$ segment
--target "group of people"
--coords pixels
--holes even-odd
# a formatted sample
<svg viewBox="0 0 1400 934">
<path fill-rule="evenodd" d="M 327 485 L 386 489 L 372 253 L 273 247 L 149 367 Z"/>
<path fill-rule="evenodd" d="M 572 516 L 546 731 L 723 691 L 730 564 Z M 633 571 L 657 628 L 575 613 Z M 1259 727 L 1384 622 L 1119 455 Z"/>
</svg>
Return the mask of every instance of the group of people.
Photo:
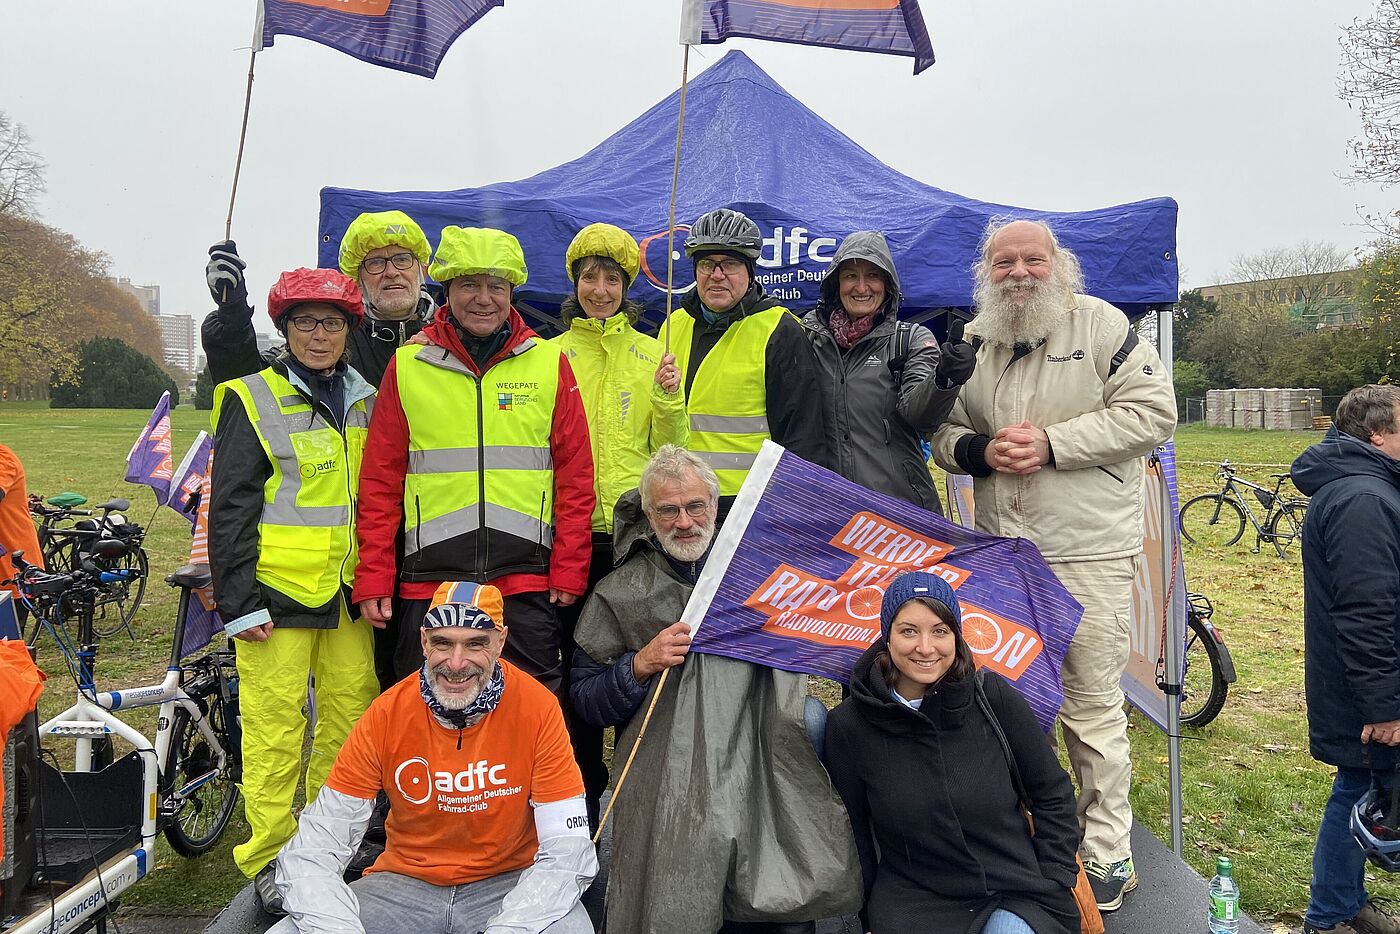
<svg viewBox="0 0 1400 934">
<path fill-rule="evenodd" d="M 235 643 L 242 682 L 245 806 L 252 835 L 234 858 L 288 931 L 588 931 L 579 900 L 598 868 L 590 838 L 608 782 L 602 730 L 617 727 L 616 761 L 636 753 L 614 811 L 605 923 L 608 931 L 811 932 L 817 919 L 860 911 L 868 930 L 1074 934 L 1079 855 L 1100 909 L 1114 910 L 1137 883 L 1129 847 L 1131 770 L 1121 692 L 1133 571 L 1142 544 L 1141 457 L 1170 436 L 1177 414 L 1167 370 L 1118 309 L 1084 294 L 1078 262 L 1043 222 L 1020 220 L 990 224 L 975 266 L 977 317 L 941 344 L 926 327 L 899 320 L 899 275 L 883 234 L 857 231 L 838 245 L 815 308 L 801 318 L 765 294 L 754 275 L 762 234 L 749 217 L 722 207 L 695 220 L 684 243 L 697 281 L 656 338 L 637 330 L 639 308 L 625 297 L 641 266 L 637 241 L 618 227 L 597 223 L 580 230 L 563 257 L 575 293 L 562 306 L 565 333 L 543 341 L 511 303 L 529 273 L 519 241 L 500 229 L 444 227 L 434 252 L 420 227 L 399 210 L 360 215 L 344 233 L 337 270 L 292 270 L 277 278 L 266 307 L 286 346 L 259 354 L 241 259 L 232 241 L 211 247 L 207 282 L 218 306 L 202 333 L 217 391 L 209 542 L 216 600 Z M 1006 681 L 974 670 L 954 591 L 937 576 L 910 572 L 886 589 L 879 637 L 852 672 L 848 696 L 828 718 L 799 675 L 690 651 L 689 627 L 678 621 L 724 519 L 765 439 L 876 491 L 940 511 L 922 442 L 943 469 L 973 476 L 978 528 L 1034 542 L 1085 611 L 1061 673 L 1066 698 L 1059 717 L 1079 797 L 1026 704 Z M 301 764 L 309 679 L 314 685 L 316 722 L 299 823 L 292 804 Z M 380 843 L 363 879 L 342 881 L 366 839 Z M 644 710 L 654 738 L 637 743 Z"/>
</svg>

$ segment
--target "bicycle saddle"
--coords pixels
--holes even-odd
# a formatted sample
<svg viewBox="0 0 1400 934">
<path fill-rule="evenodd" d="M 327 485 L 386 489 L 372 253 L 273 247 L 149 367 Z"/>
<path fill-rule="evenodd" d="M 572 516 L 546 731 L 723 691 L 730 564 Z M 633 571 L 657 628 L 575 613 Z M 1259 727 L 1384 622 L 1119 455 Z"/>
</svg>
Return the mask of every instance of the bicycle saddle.
<svg viewBox="0 0 1400 934">
<path fill-rule="evenodd" d="M 166 582 L 174 586 L 186 587 L 192 589 L 201 589 L 210 585 L 212 578 L 209 565 L 205 564 L 187 564 L 165 578 Z"/>
<path fill-rule="evenodd" d="M 1270 474 L 1269 476 L 1274 479 L 1286 479 L 1291 477 L 1291 473 L 1283 473 L 1279 474 Z"/>
<path fill-rule="evenodd" d="M 109 511 L 123 512 L 130 509 L 130 501 L 120 498 L 114 498 L 98 505 L 94 508 Z"/>
<path fill-rule="evenodd" d="M 61 508 L 70 508 L 83 505 L 87 503 L 86 497 L 79 493 L 66 491 L 59 494 L 49 497 L 46 502 L 50 505 Z"/>
<path fill-rule="evenodd" d="M 96 541 L 91 548 L 91 553 L 97 557 L 108 561 L 122 557 L 129 553 L 129 546 L 124 542 L 116 539 L 104 538 Z"/>
</svg>

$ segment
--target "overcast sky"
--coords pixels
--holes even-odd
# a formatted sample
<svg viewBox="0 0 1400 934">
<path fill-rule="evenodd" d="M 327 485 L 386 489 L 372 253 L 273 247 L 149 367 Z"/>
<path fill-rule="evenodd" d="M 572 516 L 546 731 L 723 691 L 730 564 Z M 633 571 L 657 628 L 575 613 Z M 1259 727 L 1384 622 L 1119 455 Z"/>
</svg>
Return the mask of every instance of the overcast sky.
<svg viewBox="0 0 1400 934">
<path fill-rule="evenodd" d="M 1346 185 L 1346 143 L 1360 128 L 1356 116 L 1336 95 L 1340 26 L 1371 12 L 1372 0 L 1190 0 L 1153 4 L 1098 0 L 1053 5 L 1035 0 L 922 0 L 938 63 L 916 79 L 910 59 L 733 40 L 792 94 L 889 165 L 926 183 L 979 199 L 1050 210 L 1081 210 L 1157 196 L 1180 202 L 1179 243 L 1183 287 L 1214 282 L 1238 255 L 1315 239 L 1354 249 L 1371 238 L 1356 209 L 1394 210 L 1398 192 Z M 509 0 L 457 40 L 434 81 L 368 65 L 304 40 L 284 36 L 258 57 L 247 150 L 234 225 L 255 297 L 265 293 L 278 269 L 314 263 L 319 188 L 326 185 L 385 190 L 460 188 L 525 177 L 581 155 L 676 88 L 679 79 L 678 0 Z M 30 5 L 0 33 L 0 108 L 25 125 L 49 167 L 41 217 L 111 257 L 113 274 L 162 286 L 162 311 L 200 316 L 211 306 L 202 278 L 209 243 L 222 239 L 255 12 L 254 1 L 48 0 Z M 704 46 L 691 55 L 693 71 L 717 62 L 727 46 Z"/>
</svg>

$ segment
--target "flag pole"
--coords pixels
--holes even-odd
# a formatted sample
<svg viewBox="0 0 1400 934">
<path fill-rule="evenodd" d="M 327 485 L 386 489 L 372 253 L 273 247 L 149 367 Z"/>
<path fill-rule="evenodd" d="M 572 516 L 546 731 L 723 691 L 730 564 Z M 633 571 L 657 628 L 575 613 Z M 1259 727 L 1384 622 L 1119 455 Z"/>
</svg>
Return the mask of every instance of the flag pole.
<svg viewBox="0 0 1400 934">
<path fill-rule="evenodd" d="M 685 112 L 686 93 L 688 82 L 688 62 L 691 45 L 688 41 L 684 44 L 682 77 L 680 89 L 677 137 L 674 157 L 667 239 L 667 275 L 664 352 L 670 354 L 670 329 L 669 325 L 673 302 L 673 278 L 675 219 L 678 188 L 679 169 L 682 147 L 682 136 Z"/>
<path fill-rule="evenodd" d="M 256 36 L 250 54 L 239 141 L 225 228 L 225 240 L 231 239 L 231 227 L 245 145 L 254 75 L 255 62 L 260 43 Z"/>
<path fill-rule="evenodd" d="M 669 667 L 662 670 L 638 733 L 614 788 L 607 807 L 601 817 L 596 831 L 592 839 L 594 845 L 599 842 L 608 819 L 616 803 L 647 729 L 651 717 L 666 683 L 667 677 L 672 669 Z"/>
</svg>

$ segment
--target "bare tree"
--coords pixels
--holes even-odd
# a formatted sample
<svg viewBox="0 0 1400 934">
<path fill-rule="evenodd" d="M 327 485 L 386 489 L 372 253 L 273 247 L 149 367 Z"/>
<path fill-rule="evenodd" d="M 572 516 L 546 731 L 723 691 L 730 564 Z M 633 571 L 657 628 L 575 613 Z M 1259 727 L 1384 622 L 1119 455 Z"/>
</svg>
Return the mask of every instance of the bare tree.
<svg viewBox="0 0 1400 934">
<path fill-rule="evenodd" d="M 44 162 L 34 150 L 26 129 L 0 110 L 0 216 L 15 216 L 32 217 L 36 212 L 36 199 L 44 190 Z"/>
<path fill-rule="evenodd" d="M 1241 284 L 1239 288 L 1230 288 L 1219 297 L 1222 306 L 1276 307 L 1285 306 L 1300 323 L 1312 323 L 1327 306 L 1337 304 L 1337 300 L 1353 301 L 1355 293 L 1356 264 L 1353 255 L 1333 244 L 1317 241 L 1305 241 L 1296 246 L 1275 248 L 1235 257 L 1231 266 L 1232 285 Z"/>
</svg>

